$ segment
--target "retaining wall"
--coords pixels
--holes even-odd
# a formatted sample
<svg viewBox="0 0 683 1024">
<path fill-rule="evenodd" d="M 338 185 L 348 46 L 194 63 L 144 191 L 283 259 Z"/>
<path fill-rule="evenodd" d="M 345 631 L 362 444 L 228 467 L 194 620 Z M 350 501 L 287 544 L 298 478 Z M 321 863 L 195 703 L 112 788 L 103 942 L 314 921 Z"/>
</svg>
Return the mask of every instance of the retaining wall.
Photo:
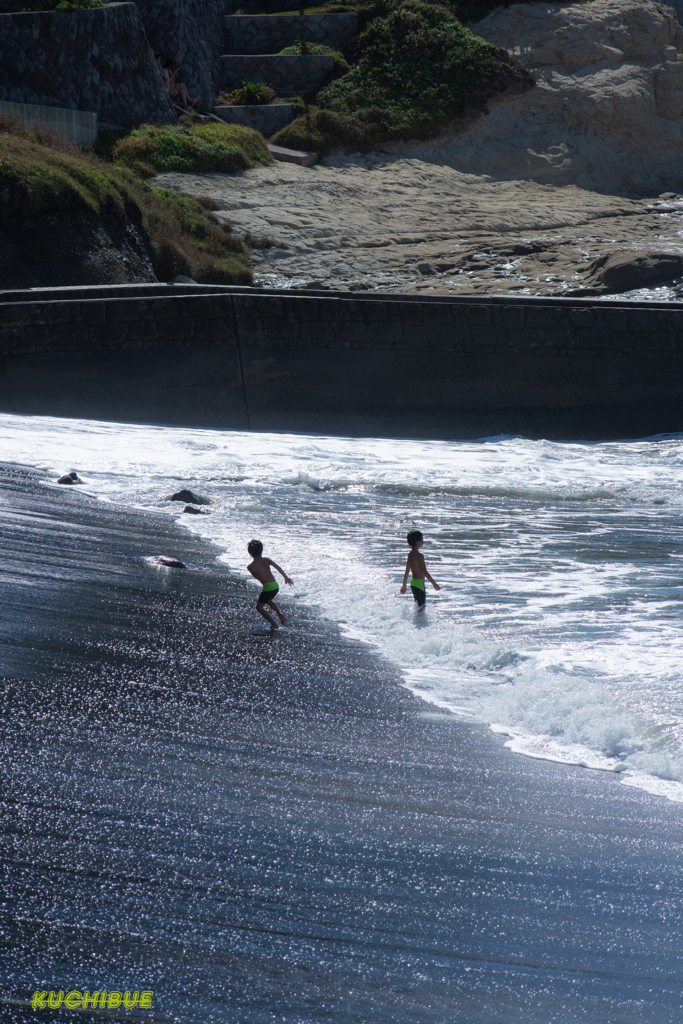
<svg viewBox="0 0 683 1024">
<path fill-rule="evenodd" d="M 300 15 L 254 15 L 226 16 L 223 20 L 228 38 L 230 51 L 240 54 L 252 54 L 275 53 L 298 40 L 304 40 L 341 49 L 351 46 L 357 34 L 357 17 L 352 14 L 335 14 L 323 13 Z"/>
<path fill-rule="evenodd" d="M 180 68 L 179 80 L 186 84 L 191 96 L 201 95 L 202 101 L 201 106 L 210 110 L 213 106 L 216 92 L 222 84 L 217 80 L 220 68 L 219 57 L 225 51 L 223 17 L 228 11 L 230 4 L 229 0 L 137 0 L 137 4 L 147 37 L 153 49 L 161 52 L 164 58 L 172 58 Z"/>
<path fill-rule="evenodd" d="M 334 65 L 334 57 L 330 55 L 222 55 L 220 60 L 221 66 L 222 84 L 228 91 L 241 86 L 243 81 L 262 82 L 268 84 L 280 95 L 291 95 L 311 92 L 322 86 L 332 73 Z"/>
<path fill-rule="evenodd" d="M 51 106 L 0 101 L 0 114 L 11 114 L 21 119 L 25 125 L 41 124 L 59 133 L 78 146 L 85 146 L 97 139 L 97 114 L 91 112 Z"/>
<path fill-rule="evenodd" d="M 214 108 L 214 113 L 224 121 L 249 127 L 258 131 L 267 138 L 279 131 L 293 120 L 292 105 L 287 103 L 280 103 L 276 104 L 251 105 L 243 106 L 218 106 Z"/>
<path fill-rule="evenodd" d="M 113 3 L 103 8 L 63 12 L 51 12 L 0 14 L 0 99 L 14 102 L 67 108 L 96 113 L 100 121 L 128 127 L 147 121 L 170 123 L 176 121 L 176 115 L 164 89 L 134 3 Z"/>
<path fill-rule="evenodd" d="M 298 430 L 401 436 L 468 437 L 517 432 L 531 436 L 566 437 L 636 436 L 683 429 L 683 307 L 587 300 L 463 299 L 278 293 L 239 289 L 157 286 L 73 291 L 69 300 L 17 293 L 0 303 L 0 409 L 6 411 L 240 428 Z"/>
</svg>

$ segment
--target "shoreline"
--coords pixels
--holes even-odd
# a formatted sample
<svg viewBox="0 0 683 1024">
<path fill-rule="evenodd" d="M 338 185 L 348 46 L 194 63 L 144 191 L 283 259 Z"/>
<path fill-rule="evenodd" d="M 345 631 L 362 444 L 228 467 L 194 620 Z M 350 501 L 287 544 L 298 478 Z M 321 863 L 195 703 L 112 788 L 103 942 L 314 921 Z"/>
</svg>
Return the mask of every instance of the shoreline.
<svg viewBox="0 0 683 1024">
<path fill-rule="evenodd" d="M 6 721 L 4 788 L 14 796 L 1 834 L 12 954 L 0 974 L 3 997 L 24 999 L 34 985 L 153 989 L 153 1016 L 191 1021 L 305 1021 L 526 1022 L 615 1020 L 663 1024 L 680 1020 L 681 826 L 671 803 L 619 785 L 611 775 L 513 756 L 491 732 L 430 708 L 400 684 L 397 672 L 297 603 L 293 628 L 272 639 L 256 622 L 251 589 L 216 565 L 213 547 L 167 518 L 40 486 L 40 473 L 2 469 L 3 571 L 10 628 L 1 649 Z M 195 568 L 166 571 L 143 563 L 141 554 L 172 553 Z"/>
</svg>

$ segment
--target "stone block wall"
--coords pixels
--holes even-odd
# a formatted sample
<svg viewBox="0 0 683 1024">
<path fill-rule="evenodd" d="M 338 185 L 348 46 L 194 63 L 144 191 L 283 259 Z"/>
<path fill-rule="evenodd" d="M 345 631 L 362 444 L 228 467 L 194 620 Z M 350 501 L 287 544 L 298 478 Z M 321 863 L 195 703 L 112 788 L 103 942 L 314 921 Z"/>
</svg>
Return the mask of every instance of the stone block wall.
<svg viewBox="0 0 683 1024">
<path fill-rule="evenodd" d="M 287 96 L 311 92 L 323 85 L 332 73 L 334 65 L 334 57 L 325 55 L 223 55 L 221 59 L 222 84 L 229 91 L 241 85 L 243 81 L 262 82 L 268 84 L 280 95 Z"/>
<path fill-rule="evenodd" d="M 334 14 L 325 13 L 301 15 L 255 15 L 227 16 L 223 18 L 230 52 L 241 54 L 256 54 L 275 53 L 299 40 L 303 40 L 341 49 L 351 46 L 357 34 L 357 18 L 351 14 Z"/>
<path fill-rule="evenodd" d="M 279 131 L 293 120 L 292 105 L 287 103 L 239 106 L 218 106 L 214 108 L 214 113 L 224 121 L 249 127 L 258 131 L 267 138 Z"/>
<path fill-rule="evenodd" d="M 130 127 L 145 121 L 172 123 L 177 118 L 162 84 L 135 3 L 113 3 L 101 9 L 10 14 L 0 14 L 0 99 L 13 102 L 62 107 L 96 113 L 100 121 Z"/>
<path fill-rule="evenodd" d="M 147 37 L 153 49 L 160 51 L 165 58 L 171 58 L 180 68 L 179 80 L 186 83 L 191 96 L 200 95 L 202 108 L 211 110 L 214 104 L 215 94 L 223 84 L 217 80 L 220 67 L 219 56 L 225 52 L 223 16 L 227 12 L 230 0 L 137 0 L 137 4 Z"/>
<path fill-rule="evenodd" d="M 72 300 L 19 292 L 0 304 L 0 410 L 14 412 L 102 417 L 212 426 L 436 437 L 477 437 L 501 432 L 572 438 L 635 436 L 683 429 L 683 308 L 665 305 L 571 300 L 421 298 L 278 293 L 240 288 L 190 288 L 178 295 L 171 286 L 137 286 L 132 298 L 115 289 L 98 288 L 96 299 L 79 292 Z"/>
</svg>

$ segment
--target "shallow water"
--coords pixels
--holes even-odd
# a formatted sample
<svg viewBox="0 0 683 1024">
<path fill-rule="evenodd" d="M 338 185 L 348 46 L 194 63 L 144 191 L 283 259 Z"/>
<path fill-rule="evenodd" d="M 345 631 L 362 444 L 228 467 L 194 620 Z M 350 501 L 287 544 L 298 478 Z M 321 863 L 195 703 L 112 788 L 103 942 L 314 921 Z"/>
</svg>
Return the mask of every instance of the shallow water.
<svg viewBox="0 0 683 1024">
<path fill-rule="evenodd" d="M 85 490 L 106 500 L 160 509 L 177 518 L 182 507 L 163 501 L 163 494 L 184 485 L 213 499 L 209 516 L 180 515 L 183 525 L 220 545 L 225 568 L 246 578 L 246 542 L 260 536 L 268 553 L 294 577 L 295 587 L 281 601 L 297 626 L 297 603 L 313 606 L 353 637 L 367 642 L 403 672 L 406 685 L 423 700 L 506 733 L 511 750 L 531 756 L 619 772 L 623 783 L 683 801 L 682 559 L 683 555 L 683 436 L 605 443 L 555 443 L 503 437 L 471 442 L 412 441 L 198 430 L 2 415 L 0 419 L 3 458 L 60 473 L 75 468 L 85 480 Z M 429 593 L 425 621 L 416 620 L 411 597 L 398 594 L 407 552 L 405 533 L 413 526 L 424 531 L 426 564 L 443 590 Z"/>
</svg>

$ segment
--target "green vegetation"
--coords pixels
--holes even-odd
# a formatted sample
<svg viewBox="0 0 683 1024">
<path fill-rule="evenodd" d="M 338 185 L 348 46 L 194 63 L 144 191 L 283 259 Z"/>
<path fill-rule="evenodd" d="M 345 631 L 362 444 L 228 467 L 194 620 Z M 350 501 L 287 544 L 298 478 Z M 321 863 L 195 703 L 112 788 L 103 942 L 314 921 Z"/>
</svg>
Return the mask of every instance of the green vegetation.
<svg viewBox="0 0 683 1024">
<path fill-rule="evenodd" d="M 392 140 L 430 137 L 469 109 L 481 109 L 491 96 L 506 89 L 523 90 L 533 83 L 528 73 L 514 66 L 506 52 L 487 42 L 461 23 L 446 7 L 418 0 L 390 0 L 389 14 L 374 20 L 359 38 L 360 60 L 347 74 L 320 90 L 314 106 L 272 139 L 277 144 L 318 151 L 322 155 L 338 148 L 368 150 L 381 143 Z"/>
<path fill-rule="evenodd" d="M 341 51 L 332 48 L 324 45 L 300 40 L 296 40 L 295 43 L 278 52 L 283 55 L 330 55 L 334 57 L 333 74 L 333 80 L 345 74 L 350 70 L 350 66 Z"/>
<path fill-rule="evenodd" d="M 354 13 L 357 17 L 361 31 L 373 18 L 386 16 L 391 10 L 391 0 L 325 0 L 322 3 L 305 8 L 306 14 L 329 13 Z M 476 23 L 497 8 L 509 6 L 519 0 L 435 0 L 447 9 L 463 23 Z M 272 13 L 285 14 L 299 14 L 299 9 L 292 8 Z M 527 2 L 547 2 L 547 0 L 527 0 Z"/>
<path fill-rule="evenodd" d="M 274 99 L 276 95 L 275 91 L 265 84 L 244 81 L 242 86 L 234 90 L 227 98 L 227 103 L 242 105 L 264 105 L 269 103 Z"/>
<path fill-rule="evenodd" d="M 0 13 L 20 13 L 50 11 L 60 11 L 67 12 L 78 10 L 101 8 L 106 5 L 100 0 L 0 0 Z"/>
<path fill-rule="evenodd" d="M 143 224 L 149 233 L 156 255 L 155 271 L 160 280 L 171 280 L 180 273 L 205 283 L 250 283 L 251 275 L 247 250 L 243 242 L 217 223 L 211 213 L 219 204 L 158 188 L 139 178 L 129 168 L 105 162 L 93 154 L 82 153 L 55 133 L 38 127 L 31 129 L 14 117 L 0 114 L 0 228 L 10 229 L 37 218 L 82 214 L 96 216 L 107 213 Z"/>
<path fill-rule="evenodd" d="M 235 173 L 248 168 L 272 162 L 263 137 L 252 129 L 236 125 L 225 125 L 213 122 L 192 123 L 189 117 L 187 122 L 172 126 L 143 125 L 137 129 L 102 133 L 95 145 L 96 154 L 117 164 L 128 167 L 141 177 L 152 177 L 159 171 Z"/>
</svg>

